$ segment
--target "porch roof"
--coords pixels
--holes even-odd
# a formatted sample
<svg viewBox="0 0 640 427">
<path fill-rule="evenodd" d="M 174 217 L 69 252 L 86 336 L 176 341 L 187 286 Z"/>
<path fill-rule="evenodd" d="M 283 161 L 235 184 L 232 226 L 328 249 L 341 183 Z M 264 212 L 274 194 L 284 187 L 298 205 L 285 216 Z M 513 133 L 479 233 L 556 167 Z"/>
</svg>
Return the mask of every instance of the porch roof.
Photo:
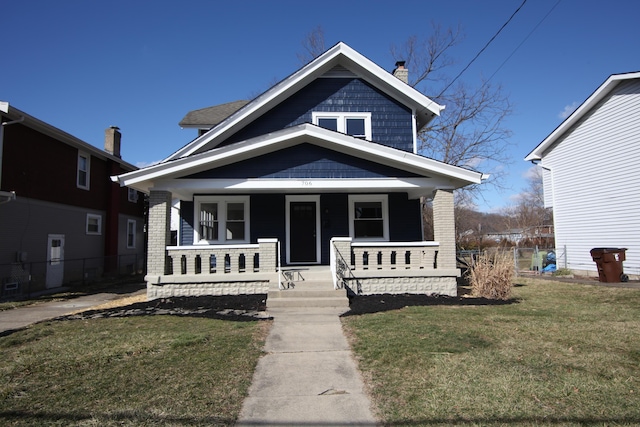
<svg viewBox="0 0 640 427">
<path fill-rule="evenodd" d="M 412 198 L 427 195 L 437 189 L 454 189 L 481 182 L 483 178 L 481 173 L 454 166 L 418 155 L 367 141 L 309 124 L 302 124 L 276 132 L 175 160 L 165 162 L 136 171 L 112 177 L 115 182 L 146 193 L 153 189 L 170 191 L 184 199 L 190 198 L 193 194 L 207 192 L 226 193 L 247 193 L 260 192 L 273 193 L 344 192 L 407 191 Z M 342 153 L 410 172 L 418 177 L 397 178 L 329 179 L 261 179 L 185 179 L 186 176 L 253 158 L 304 143 L 309 143 Z"/>
</svg>

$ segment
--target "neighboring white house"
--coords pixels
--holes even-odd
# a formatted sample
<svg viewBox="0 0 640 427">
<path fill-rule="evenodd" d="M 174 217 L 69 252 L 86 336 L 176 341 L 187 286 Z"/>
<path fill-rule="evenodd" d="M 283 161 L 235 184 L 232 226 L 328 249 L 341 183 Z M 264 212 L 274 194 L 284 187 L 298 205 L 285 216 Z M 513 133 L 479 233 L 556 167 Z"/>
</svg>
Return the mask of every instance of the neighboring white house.
<svg viewBox="0 0 640 427">
<path fill-rule="evenodd" d="M 624 272 L 630 275 L 640 275 L 640 167 L 638 161 L 640 154 L 640 72 L 612 75 L 570 116 L 525 157 L 525 161 L 531 161 L 542 166 L 546 207 L 553 207 L 556 247 L 560 249 L 566 248 L 567 268 L 597 275 L 597 269 L 589 251 L 595 247 L 627 248 Z"/>
</svg>

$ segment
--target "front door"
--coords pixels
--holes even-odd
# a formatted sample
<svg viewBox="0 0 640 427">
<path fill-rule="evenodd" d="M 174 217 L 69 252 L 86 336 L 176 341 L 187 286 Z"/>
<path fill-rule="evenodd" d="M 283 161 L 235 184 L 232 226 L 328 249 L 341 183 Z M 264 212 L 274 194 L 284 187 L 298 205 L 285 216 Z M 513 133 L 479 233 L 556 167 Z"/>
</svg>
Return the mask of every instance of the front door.
<svg viewBox="0 0 640 427">
<path fill-rule="evenodd" d="M 51 234 L 48 235 L 47 256 L 46 281 L 45 284 L 46 288 L 52 288 L 61 286 L 63 282 L 64 270 L 64 247 L 65 235 Z"/>
<path fill-rule="evenodd" d="M 287 262 L 294 264 L 311 264 L 320 262 L 319 255 L 320 250 L 319 246 L 319 217 L 318 213 L 319 199 L 317 196 L 291 196 L 287 198 L 288 208 L 287 207 L 288 218 L 287 253 Z"/>
</svg>

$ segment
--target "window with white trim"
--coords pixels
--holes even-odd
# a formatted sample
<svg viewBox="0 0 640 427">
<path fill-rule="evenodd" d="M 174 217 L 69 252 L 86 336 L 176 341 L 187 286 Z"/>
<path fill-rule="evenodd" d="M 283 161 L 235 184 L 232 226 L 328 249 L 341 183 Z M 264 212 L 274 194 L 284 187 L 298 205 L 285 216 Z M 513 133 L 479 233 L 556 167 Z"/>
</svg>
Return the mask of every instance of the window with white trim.
<svg viewBox="0 0 640 427">
<path fill-rule="evenodd" d="M 345 112 L 312 112 L 312 119 L 314 124 L 324 128 L 332 130 L 366 140 L 371 140 L 371 113 Z"/>
<path fill-rule="evenodd" d="M 349 195 L 349 221 L 350 235 L 354 240 L 367 241 L 389 241 L 389 235 L 388 204 L 388 199 L 387 195 Z"/>
<path fill-rule="evenodd" d="M 82 152 L 78 152 L 77 171 L 77 187 L 83 189 L 89 189 L 90 179 L 90 156 L 86 153 Z"/>
<path fill-rule="evenodd" d="M 138 191 L 132 188 L 128 188 L 128 201 L 130 202 L 137 203 L 138 201 Z"/>
<path fill-rule="evenodd" d="M 91 235 L 98 235 L 102 234 L 101 225 L 102 227 L 102 216 L 94 214 L 87 214 L 86 219 L 86 234 Z"/>
<path fill-rule="evenodd" d="M 194 239 L 194 243 L 249 243 L 249 196 L 199 196 L 195 198 Z"/>
<path fill-rule="evenodd" d="M 132 249 L 136 247 L 136 220 L 132 220 L 130 219 L 128 220 L 127 221 L 127 248 Z"/>
</svg>

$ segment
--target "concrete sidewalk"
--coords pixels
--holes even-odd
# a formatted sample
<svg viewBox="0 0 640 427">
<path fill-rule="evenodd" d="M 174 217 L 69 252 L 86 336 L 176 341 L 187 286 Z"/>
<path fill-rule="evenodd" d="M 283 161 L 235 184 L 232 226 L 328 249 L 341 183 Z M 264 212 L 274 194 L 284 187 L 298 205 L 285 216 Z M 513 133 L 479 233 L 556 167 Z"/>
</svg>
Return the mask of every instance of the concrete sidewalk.
<svg viewBox="0 0 640 427">
<path fill-rule="evenodd" d="M 79 310 L 97 306 L 118 299 L 124 298 L 130 296 L 147 293 L 143 283 L 138 286 L 134 285 L 98 293 L 56 301 L 35 304 L 30 306 L 26 306 L 8 310 L 0 311 L 0 335 L 12 331 L 21 329 L 35 323 L 66 315 Z"/>
<path fill-rule="evenodd" d="M 245 399 L 237 426 L 379 426 L 371 411 L 371 403 L 364 391 L 364 385 L 343 332 L 339 316 L 347 309 L 343 308 L 279 308 L 268 311 L 275 321 L 264 346 L 266 354 L 260 359 L 249 392 L 249 396 Z"/>
</svg>

